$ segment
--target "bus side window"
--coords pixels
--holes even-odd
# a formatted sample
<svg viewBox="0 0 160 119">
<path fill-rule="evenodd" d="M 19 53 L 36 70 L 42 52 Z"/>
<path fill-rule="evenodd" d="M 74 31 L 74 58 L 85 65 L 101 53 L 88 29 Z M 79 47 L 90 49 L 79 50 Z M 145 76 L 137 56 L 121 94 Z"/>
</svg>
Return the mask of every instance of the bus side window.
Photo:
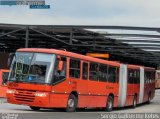
<svg viewBox="0 0 160 119">
<path fill-rule="evenodd" d="M 137 70 L 137 82 L 139 85 L 140 81 L 140 70 Z"/>
<path fill-rule="evenodd" d="M 144 75 L 144 81 L 146 85 L 147 82 L 147 74 L 145 70 Z"/>
<path fill-rule="evenodd" d="M 99 67 L 100 74 L 99 77 L 99 81 L 102 82 L 107 82 L 107 67 L 109 66 L 102 64 L 100 64 Z"/>
<path fill-rule="evenodd" d="M 94 62 L 90 63 L 90 80 L 97 81 L 98 81 L 98 76 L 99 78 L 98 74 L 99 76 L 99 67 L 97 63 L 92 63 Z"/>
<path fill-rule="evenodd" d="M 7 83 L 9 72 L 2 72 L 2 85 L 5 85 L 3 86 L 7 85 Z"/>
<path fill-rule="evenodd" d="M 61 57 L 61 59 L 57 59 L 55 67 L 55 71 L 54 76 L 53 83 L 59 82 L 60 81 L 65 80 L 66 76 L 66 57 Z M 60 71 L 58 71 L 58 65 L 60 61 L 64 61 L 63 62 L 62 70 Z"/>
<path fill-rule="evenodd" d="M 155 80 L 155 71 L 152 71 L 152 82 L 156 81 Z"/>
<path fill-rule="evenodd" d="M 150 77 L 150 72 L 149 71 L 145 71 L 145 82 L 146 84 L 149 83 Z"/>
<path fill-rule="evenodd" d="M 133 84 L 137 84 L 137 70 L 133 70 L 134 74 L 133 80 Z"/>
<path fill-rule="evenodd" d="M 83 71 L 82 78 L 83 80 L 87 80 L 88 78 L 88 63 L 83 62 L 83 69 L 82 73 Z"/>
<path fill-rule="evenodd" d="M 117 77 L 117 72 L 116 67 L 110 66 L 109 65 L 108 74 L 108 82 L 116 83 Z"/>
<path fill-rule="evenodd" d="M 128 69 L 128 84 L 139 84 L 140 82 L 140 70 L 132 69 Z"/>
<path fill-rule="evenodd" d="M 116 70 L 117 75 L 116 76 L 116 81 L 118 84 L 119 80 L 119 67 L 117 67 Z"/>
<path fill-rule="evenodd" d="M 134 82 L 134 70 L 128 69 L 128 84 L 133 84 Z"/>
<path fill-rule="evenodd" d="M 70 66 L 69 75 L 70 77 L 79 79 L 80 77 L 80 61 L 75 59 L 70 59 Z"/>
<path fill-rule="evenodd" d="M 154 71 L 150 71 L 150 83 L 154 82 L 155 78 L 155 72 Z"/>
</svg>

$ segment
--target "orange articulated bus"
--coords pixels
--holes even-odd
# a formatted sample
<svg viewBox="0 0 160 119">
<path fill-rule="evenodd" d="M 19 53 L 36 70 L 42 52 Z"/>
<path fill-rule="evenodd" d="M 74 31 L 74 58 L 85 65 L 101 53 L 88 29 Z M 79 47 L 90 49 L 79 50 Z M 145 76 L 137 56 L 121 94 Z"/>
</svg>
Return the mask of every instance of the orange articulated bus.
<svg viewBox="0 0 160 119">
<path fill-rule="evenodd" d="M 38 110 L 41 108 L 66 108 L 66 111 L 71 112 L 76 111 L 77 108 L 104 108 L 108 111 L 112 111 L 113 107 L 120 107 L 129 106 L 136 107 L 136 105 L 145 102 L 150 102 L 151 99 L 153 99 L 155 92 L 155 79 L 154 75 L 155 69 L 141 66 L 122 64 L 118 62 L 108 61 L 100 59 L 82 55 L 61 50 L 48 49 L 25 48 L 17 50 L 11 66 L 9 77 L 7 93 L 7 101 L 12 104 L 27 105 L 34 110 Z"/>
<path fill-rule="evenodd" d="M 5 69 L 0 69 L 0 98 L 5 98 L 6 97 L 7 83 L 8 78 L 9 70 Z"/>
</svg>

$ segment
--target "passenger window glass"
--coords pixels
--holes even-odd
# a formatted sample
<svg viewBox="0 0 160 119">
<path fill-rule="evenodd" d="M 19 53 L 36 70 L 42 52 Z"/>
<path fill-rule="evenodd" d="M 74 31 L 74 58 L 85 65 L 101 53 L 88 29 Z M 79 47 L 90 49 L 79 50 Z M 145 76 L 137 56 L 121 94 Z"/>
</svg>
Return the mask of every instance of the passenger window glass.
<svg viewBox="0 0 160 119">
<path fill-rule="evenodd" d="M 108 82 L 112 82 L 113 83 L 118 82 L 116 81 L 117 79 L 117 72 L 116 67 L 109 66 L 108 73 Z"/>
<path fill-rule="evenodd" d="M 150 76 L 150 72 L 148 71 L 146 71 L 145 74 L 146 75 L 145 79 L 145 83 L 149 83 Z"/>
<path fill-rule="evenodd" d="M 140 71 L 136 69 L 128 69 L 128 84 L 136 84 L 140 83 Z"/>
<path fill-rule="evenodd" d="M 145 83 L 150 83 L 154 81 L 155 79 L 155 75 L 154 71 L 145 71 Z"/>
<path fill-rule="evenodd" d="M 2 85 L 7 85 L 7 83 L 9 72 L 2 72 Z"/>
<path fill-rule="evenodd" d="M 155 71 L 152 71 L 152 80 L 154 83 L 155 77 Z"/>
<path fill-rule="evenodd" d="M 116 81 L 118 84 L 119 80 L 119 67 L 117 67 L 116 70 L 116 75 L 117 73 L 116 77 Z"/>
<path fill-rule="evenodd" d="M 70 77 L 76 78 L 80 78 L 80 61 L 78 60 L 70 59 Z"/>
<path fill-rule="evenodd" d="M 136 76 L 137 80 L 137 84 L 141 83 L 140 82 L 140 70 L 137 70 L 137 78 Z"/>
<path fill-rule="evenodd" d="M 83 70 L 82 79 L 87 80 L 88 78 L 88 63 L 83 63 Z"/>
<path fill-rule="evenodd" d="M 99 67 L 97 63 L 90 63 L 90 80 L 97 81 L 98 81 L 99 73 Z"/>
<path fill-rule="evenodd" d="M 107 82 L 107 65 L 100 64 L 99 67 L 99 81 L 103 82 Z"/>
<path fill-rule="evenodd" d="M 128 69 L 128 84 L 133 84 L 134 82 L 134 71 L 130 69 Z"/>
<path fill-rule="evenodd" d="M 65 57 L 61 57 L 61 59 L 57 59 L 56 63 L 54 76 L 53 83 L 59 82 L 66 79 L 66 58 Z M 58 66 L 60 62 L 60 61 L 64 61 L 63 62 L 62 70 L 60 71 L 58 71 Z"/>
</svg>

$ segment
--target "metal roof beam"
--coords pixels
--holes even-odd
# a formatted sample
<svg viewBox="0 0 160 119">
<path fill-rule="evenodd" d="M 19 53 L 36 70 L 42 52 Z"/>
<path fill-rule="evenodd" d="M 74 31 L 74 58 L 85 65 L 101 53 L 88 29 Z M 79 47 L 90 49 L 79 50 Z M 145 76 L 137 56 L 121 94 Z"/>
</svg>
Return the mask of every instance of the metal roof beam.
<svg viewBox="0 0 160 119">
<path fill-rule="evenodd" d="M 22 30 L 26 28 L 22 28 L 20 29 L 14 30 L 10 32 L 5 33 L 1 35 L 0 36 L 1 37 L 14 33 Z"/>
<path fill-rule="evenodd" d="M 160 35 L 153 35 L 139 34 L 125 34 L 113 33 L 109 33 L 104 35 L 105 36 L 116 36 L 129 37 L 142 37 L 155 38 L 160 38 Z"/>
<path fill-rule="evenodd" d="M 64 41 L 52 36 L 47 34 L 35 29 L 31 28 L 30 29 L 38 33 L 43 34 L 43 35 L 51 38 L 56 40 L 57 41 L 61 42 L 65 44 L 69 45 L 69 43 L 65 42 Z"/>
<path fill-rule="evenodd" d="M 160 29 L 160 28 L 152 27 L 139 27 L 125 26 L 97 26 L 99 25 L 95 26 L 89 25 L 91 26 L 87 25 L 47 25 L 49 26 L 45 25 L 40 25 L 40 27 L 44 27 L 57 28 L 76 28 L 74 29 L 78 28 L 79 30 L 79 28 L 84 29 L 113 29 L 128 30 L 136 30 L 151 31 L 159 31 Z"/>
<path fill-rule="evenodd" d="M 133 44 L 134 47 L 160 47 L 160 44 Z"/>
<path fill-rule="evenodd" d="M 137 43 L 160 43 L 160 39 L 159 41 L 154 41 L 150 40 L 152 41 L 146 40 L 117 40 L 119 41 L 127 43 L 134 42 L 135 43 L 139 42 Z"/>
</svg>

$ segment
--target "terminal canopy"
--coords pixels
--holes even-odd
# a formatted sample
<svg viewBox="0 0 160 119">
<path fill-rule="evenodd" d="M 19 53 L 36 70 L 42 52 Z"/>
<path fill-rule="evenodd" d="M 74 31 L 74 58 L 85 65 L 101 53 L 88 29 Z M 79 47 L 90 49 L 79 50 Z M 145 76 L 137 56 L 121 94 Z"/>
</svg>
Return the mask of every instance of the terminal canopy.
<svg viewBox="0 0 160 119">
<path fill-rule="evenodd" d="M 4 52 L 8 53 L 15 52 L 17 49 L 26 47 L 33 48 L 46 48 L 65 49 L 68 51 L 84 54 L 89 53 L 106 53 L 110 55 L 109 60 L 113 60 L 118 61 L 125 63 L 129 63 L 133 64 L 149 66 L 154 67 L 158 67 L 160 62 L 160 28 L 142 27 L 118 26 L 88 26 L 66 25 L 29 25 L 7 24 L 0 24 L 0 52 Z"/>
</svg>

